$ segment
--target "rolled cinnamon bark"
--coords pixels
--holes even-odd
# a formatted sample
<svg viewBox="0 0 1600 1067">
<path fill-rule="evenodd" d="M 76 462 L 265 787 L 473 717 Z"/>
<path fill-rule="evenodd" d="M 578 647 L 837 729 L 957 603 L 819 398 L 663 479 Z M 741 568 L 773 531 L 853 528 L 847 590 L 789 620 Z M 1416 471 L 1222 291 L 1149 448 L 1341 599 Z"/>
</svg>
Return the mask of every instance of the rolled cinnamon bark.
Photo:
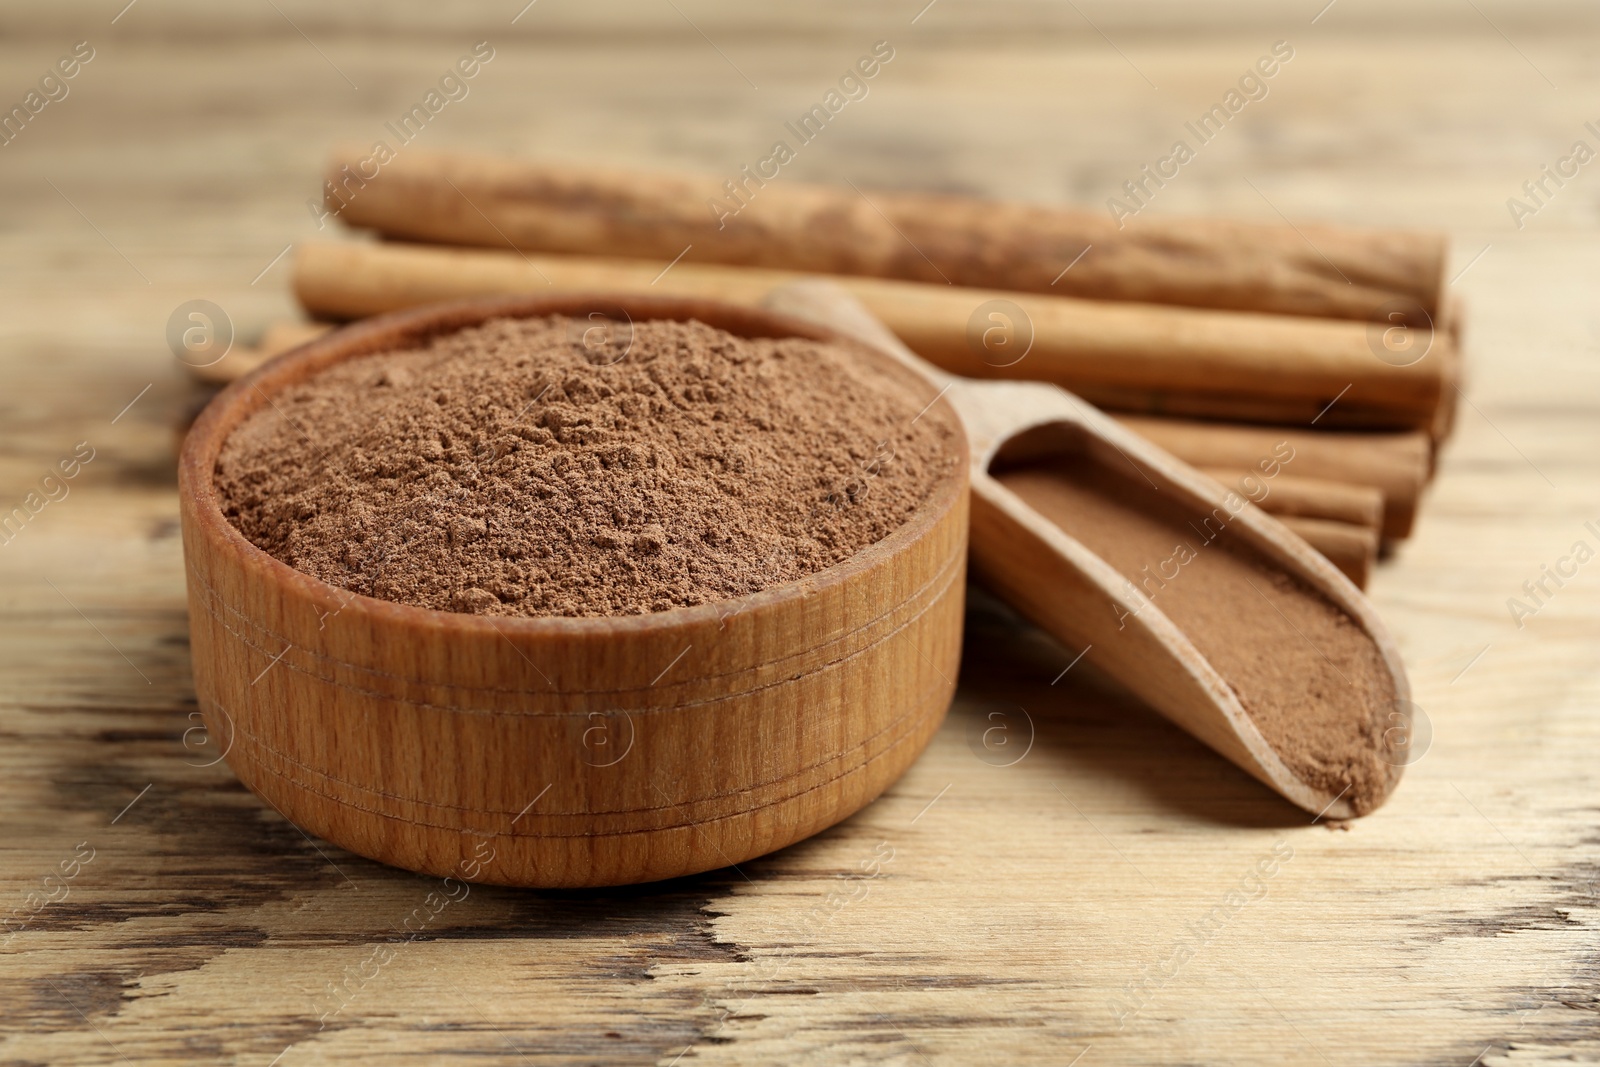
<svg viewBox="0 0 1600 1067">
<path fill-rule="evenodd" d="M 1034 379 L 1058 383 L 1107 408 L 1306 424 L 1320 415 L 1319 425 L 1428 427 L 1434 423 L 1441 387 L 1439 358 L 1396 367 L 1377 358 L 1369 345 L 1369 324 L 1073 299 L 843 276 L 837 279 L 917 353 L 946 370 L 969 377 Z M 356 317 L 446 298 L 547 289 L 658 291 L 756 304 L 769 290 L 798 276 L 791 272 L 704 265 L 689 261 L 654 263 L 599 257 L 549 256 L 391 244 L 319 244 L 300 245 L 295 258 L 294 288 L 305 308 L 318 317 Z"/>
<path fill-rule="evenodd" d="M 1118 414 L 1119 421 L 1194 466 L 1262 472 L 1276 467 L 1278 473 L 1369 486 L 1382 492 L 1384 507 L 1380 531 L 1385 539 L 1402 539 L 1411 533 L 1421 492 L 1429 477 L 1431 441 L 1423 432 L 1361 433 L 1217 423 Z"/>
<path fill-rule="evenodd" d="M 1436 444 L 1445 440 L 1453 431 L 1458 407 L 1457 400 L 1464 385 L 1465 369 L 1463 355 L 1463 340 L 1466 327 L 1466 312 L 1464 303 L 1459 297 L 1451 296 L 1444 299 L 1441 315 L 1444 321 L 1434 334 L 1446 342 L 1440 352 L 1443 359 L 1441 370 L 1441 398 L 1430 432 Z"/>
<path fill-rule="evenodd" d="M 323 322 L 308 322 L 296 320 L 281 320 L 271 323 L 263 332 L 257 347 L 264 355 L 273 356 L 292 349 L 317 338 L 332 328 L 331 324 Z"/>
<path fill-rule="evenodd" d="M 1376 561 L 1379 539 L 1377 531 L 1371 528 L 1323 519 L 1283 516 L 1280 521 L 1331 562 L 1359 588 L 1366 589 L 1371 570 Z"/>
<path fill-rule="evenodd" d="M 1248 471 L 1204 467 L 1200 469 L 1275 517 L 1333 563 L 1359 588 L 1365 588 L 1378 555 L 1383 504 L 1382 493 L 1371 487 L 1283 474 L 1281 462 L 1275 477 L 1258 468 Z"/>
<path fill-rule="evenodd" d="M 1227 468 L 1201 467 L 1204 472 L 1254 502 L 1265 511 L 1281 518 L 1293 517 L 1325 520 L 1378 530 L 1381 524 L 1383 509 L 1383 494 L 1374 487 L 1285 474 L 1266 479 L 1261 472 Z"/>
<path fill-rule="evenodd" d="M 184 364 L 184 368 L 195 381 L 212 386 L 224 386 L 242 377 L 262 364 L 269 357 L 257 347 L 235 345 L 217 362 L 202 365 Z"/>
<path fill-rule="evenodd" d="M 219 361 L 204 365 L 185 364 L 194 379 L 209 385 L 225 385 L 245 375 L 270 358 L 315 338 L 332 327 L 328 323 L 282 320 L 270 324 L 255 346 L 235 346 Z"/>
<path fill-rule="evenodd" d="M 1152 216 L 1116 221 L 1106 212 L 944 195 L 809 185 L 746 168 L 733 180 L 410 151 L 380 165 L 365 148 L 337 152 L 324 184 L 326 209 L 347 223 L 391 236 L 438 243 L 670 260 L 692 244 L 698 261 L 877 277 L 1090 298 L 1384 322 L 1400 306 L 1418 323 L 1437 315 L 1448 247 L 1440 234 Z"/>
</svg>

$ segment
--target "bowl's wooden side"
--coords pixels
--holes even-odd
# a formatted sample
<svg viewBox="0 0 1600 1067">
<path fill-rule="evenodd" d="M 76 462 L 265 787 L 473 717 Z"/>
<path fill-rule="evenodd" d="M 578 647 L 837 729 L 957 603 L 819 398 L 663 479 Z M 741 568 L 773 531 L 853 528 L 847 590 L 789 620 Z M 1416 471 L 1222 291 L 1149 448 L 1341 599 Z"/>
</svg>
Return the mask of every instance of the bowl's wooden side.
<svg viewBox="0 0 1600 1067">
<path fill-rule="evenodd" d="M 900 775 L 936 730 L 952 695 L 960 651 L 967 530 L 966 457 L 920 513 L 888 539 L 806 580 L 739 600 L 647 616 L 610 619 L 497 619 L 430 611 L 349 594 L 289 568 L 246 542 L 220 513 L 210 480 L 225 435 L 268 393 L 336 359 L 369 350 L 379 321 L 315 343 L 271 369 L 265 379 L 225 393 L 190 434 L 179 473 L 196 689 L 206 724 L 242 780 L 293 822 L 349 850 L 412 870 L 527 886 L 606 885 L 674 877 L 738 862 L 799 840 L 855 812 Z M 810 333 L 739 310 L 735 326 Z M 456 307 L 430 312 L 448 329 L 473 320 Z M 718 325 L 713 304 L 686 313 Z M 541 314 L 550 302 L 529 301 L 516 314 Z M 658 300 L 646 312 L 687 314 Z M 957 424 L 943 405 L 929 414 Z"/>
</svg>

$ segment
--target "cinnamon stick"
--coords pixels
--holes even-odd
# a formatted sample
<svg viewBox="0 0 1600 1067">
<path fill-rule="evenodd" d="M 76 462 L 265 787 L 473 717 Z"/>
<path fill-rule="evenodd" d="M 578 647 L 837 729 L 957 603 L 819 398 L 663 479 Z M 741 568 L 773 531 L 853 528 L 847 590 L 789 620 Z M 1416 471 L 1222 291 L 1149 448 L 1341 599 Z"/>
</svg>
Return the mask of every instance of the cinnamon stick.
<svg viewBox="0 0 1600 1067">
<path fill-rule="evenodd" d="M 1436 328 L 1435 337 L 1442 337 L 1445 343 L 1439 351 L 1444 363 L 1441 369 L 1441 402 L 1437 407 L 1435 420 L 1430 429 L 1434 442 L 1443 442 L 1453 430 L 1458 406 L 1456 400 L 1464 385 L 1465 371 L 1462 355 L 1466 320 L 1465 306 L 1461 298 L 1452 296 L 1444 301 L 1441 311 L 1442 324 Z"/>
<path fill-rule="evenodd" d="M 1265 511 L 1281 518 L 1293 517 L 1333 521 L 1376 530 L 1380 528 L 1383 511 L 1383 494 L 1373 487 L 1281 473 L 1269 480 L 1260 471 L 1203 467 L 1204 472 L 1254 502 Z"/>
<path fill-rule="evenodd" d="M 1203 471 L 1275 517 L 1338 567 L 1359 588 L 1365 589 L 1378 554 L 1383 495 L 1375 488 L 1284 474 L 1279 463 L 1279 473 L 1272 477 L 1260 469 L 1246 471 L 1201 467 Z"/>
<path fill-rule="evenodd" d="M 206 385 L 221 386 L 229 384 L 253 370 L 269 357 L 258 348 L 253 346 L 235 345 L 217 362 L 202 365 L 184 364 L 184 368 L 194 380 Z"/>
<path fill-rule="evenodd" d="M 308 322 L 296 320 L 281 320 L 271 323 L 263 332 L 256 348 L 266 355 L 273 356 L 292 349 L 317 338 L 332 328 L 331 324 L 323 322 Z"/>
<path fill-rule="evenodd" d="M 1396 367 L 1375 357 L 1368 341 L 1371 324 L 1097 301 L 858 277 L 836 278 L 919 355 L 948 371 L 968 377 L 1037 379 L 1059 384 L 1106 408 L 1306 424 L 1321 415 L 1320 425 L 1428 427 L 1435 422 L 1441 387 L 1439 358 Z M 306 309 L 318 317 L 356 317 L 446 298 L 552 289 L 597 291 L 633 289 L 756 303 L 770 290 L 798 276 L 791 272 L 707 265 L 688 259 L 672 264 L 599 257 L 551 256 L 393 244 L 313 244 L 299 246 L 295 259 L 294 290 Z"/>
<path fill-rule="evenodd" d="M 1359 588 L 1365 589 L 1377 557 L 1379 539 L 1377 531 L 1371 528 L 1337 521 L 1290 516 L 1281 516 L 1280 521 L 1331 562 Z"/>
<path fill-rule="evenodd" d="M 1420 495 L 1430 473 L 1431 445 L 1427 435 L 1419 431 L 1388 433 L 1358 433 L 1204 422 L 1133 415 L 1118 415 L 1122 423 L 1194 466 L 1265 472 L 1275 464 L 1280 476 L 1286 474 L 1373 487 L 1383 494 L 1383 514 L 1379 532 L 1388 540 L 1410 536 Z"/>
<path fill-rule="evenodd" d="M 1385 322 L 1394 308 L 1406 308 L 1416 326 L 1437 317 L 1447 250 L 1442 234 L 1148 216 L 1118 223 L 1105 212 L 926 193 L 857 190 L 853 187 L 809 185 L 747 169 L 732 180 L 409 151 L 377 168 L 363 147 L 337 152 L 327 171 L 326 211 L 351 225 L 410 240 L 548 252 L 611 255 L 666 262 L 692 244 L 697 261 L 1149 303 Z"/>
<path fill-rule="evenodd" d="M 331 328 L 329 323 L 280 320 L 269 325 L 255 346 L 236 345 L 219 361 L 204 365 L 184 364 L 192 376 L 202 383 L 213 385 L 225 385 L 243 376 L 270 358 L 315 338 Z"/>
</svg>

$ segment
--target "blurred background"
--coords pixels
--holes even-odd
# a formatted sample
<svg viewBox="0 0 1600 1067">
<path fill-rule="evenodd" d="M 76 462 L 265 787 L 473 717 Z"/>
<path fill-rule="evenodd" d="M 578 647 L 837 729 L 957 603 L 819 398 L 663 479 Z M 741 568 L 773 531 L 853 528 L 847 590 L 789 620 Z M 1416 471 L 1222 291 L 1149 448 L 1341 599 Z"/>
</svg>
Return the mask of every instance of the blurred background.
<svg viewBox="0 0 1600 1067">
<path fill-rule="evenodd" d="M 1599 115 L 1600 8 L 1573 0 L 1528 5 L 1501 0 L 1243 0 L 1222 4 L 1045 0 L 738 4 L 708 0 L 629 0 L 601 5 L 554 0 L 428 4 L 114 0 L 6 7 L 0 18 L 1 98 L 9 109 L 81 41 L 94 56 L 0 153 L 0 341 L 19 355 L 6 366 L 5 461 L 46 447 L 39 431 L 77 421 L 84 390 L 104 390 L 113 413 L 145 383 L 153 386 L 124 431 L 164 433 L 186 387 L 163 339 L 168 315 L 185 300 L 211 299 L 227 311 L 243 344 L 273 320 L 292 316 L 286 247 L 319 232 L 307 201 L 320 195 L 321 167 L 334 143 L 374 141 L 478 41 L 496 56 L 416 140 L 423 147 L 730 174 L 762 158 L 784 129 L 880 39 L 894 48 L 894 61 L 782 173 L 794 179 L 969 192 L 1105 209 L 1107 203 L 1280 40 L 1294 55 L 1251 103 L 1158 193 L 1148 212 L 1446 228 L 1453 236 L 1455 290 L 1467 295 L 1526 273 L 1532 260 L 1552 266 L 1520 296 L 1519 313 L 1543 317 L 1587 353 L 1600 336 L 1600 316 L 1566 313 L 1588 266 L 1598 192 L 1587 169 L 1520 221 L 1507 202 L 1566 154 Z M 1468 321 L 1469 375 L 1473 344 L 1504 322 L 1494 307 L 1475 309 Z M 1518 354 L 1562 376 L 1589 372 L 1544 350 Z M 1529 380 L 1513 374 L 1475 383 L 1514 402 Z M 1526 344 L 1507 320 L 1505 344 Z"/>
<path fill-rule="evenodd" d="M 1571 187 L 1518 232 L 1505 203 L 1596 121 L 1600 8 L 1571 0 L 1531 5 L 1500 0 L 1240 0 L 1218 3 L 1053 0 L 763 3 L 668 0 L 322 4 L 288 0 L 211 4 L 188 0 L 7 5 L 0 19 L 4 101 L 15 103 L 73 43 L 88 40 L 96 57 L 0 156 L 5 299 L 54 310 L 52 333 L 108 344 L 132 326 L 158 342 L 167 311 L 192 296 L 219 299 L 247 334 L 252 321 L 288 311 L 281 272 L 249 284 L 285 244 L 316 231 L 304 201 L 319 194 L 320 166 L 334 142 L 374 140 L 474 43 L 488 40 L 497 56 L 421 136 L 427 147 L 731 173 L 765 153 L 785 122 L 811 106 L 874 41 L 889 40 L 896 55 L 881 77 L 784 171 L 795 179 L 963 191 L 1100 207 L 1277 41 L 1289 41 L 1295 57 L 1242 114 L 1161 192 L 1151 211 L 1451 228 L 1468 257 L 1494 238 L 1509 260 L 1520 243 L 1595 224 L 1596 190 Z"/>
</svg>

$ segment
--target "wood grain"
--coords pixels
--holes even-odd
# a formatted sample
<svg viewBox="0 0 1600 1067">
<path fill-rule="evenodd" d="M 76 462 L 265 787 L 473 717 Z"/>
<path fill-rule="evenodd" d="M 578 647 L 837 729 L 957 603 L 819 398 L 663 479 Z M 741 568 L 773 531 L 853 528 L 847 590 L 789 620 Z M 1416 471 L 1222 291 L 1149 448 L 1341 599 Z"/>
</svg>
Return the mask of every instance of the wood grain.
<svg viewBox="0 0 1600 1067">
<path fill-rule="evenodd" d="M 672 6 L 636 4 L 614 21 L 579 5 L 490 5 L 279 5 L 317 48 L 268 7 L 139 2 L 111 27 L 117 9 L 81 4 L 8 7 L 0 50 L 15 96 L 72 41 L 90 36 L 102 54 L 19 142 L 0 151 L 0 271 L 7 307 L 0 364 L 0 508 L 13 506 L 81 439 L 98 455 L 0 554 L 0 916 L 12 916 L 87 841 L 96 857 L 6 943 L 0 962 L 0 1060 L 74 1064 L 387 1062 L 404 1055 L 441 1064 L 1062 1063 L 1165 1063 L 1551 1066 L 1600 1059 L 1594 995 L 1600 949 L 1596 640 L 1600 637 L 1600 573 L 1589 563 L 1518 629 L 1505 602 L 1582 538 L 1600 500 L 1600 379 L 1592 279 L 1600 275 L 1590 168 L 1517 231 L 1504 203 L 1594 119 L 1593 7 L 1493 3 L 1463 4 L 1335 5 L 1320 18 L 1279 5 L 938 5 L 879 11 L 848 5 L 676 5 L 762 87 L 752 91 Z M 501 57 L 426 136 L 468 150 L 732 173 L 879 35 L 902 45 L 896 73 L 795 163 L 795 177 L 1097 205 L 1280 34 L 1301 52 L 1269 96 L 1164 192 L 1154 211 L 1450 228 L 1456 290 L 1470 298 L 1463 405 L 1410 540 L 1376 568 L 1369 593 L 1399 642 L 1434 740 L 1385 809 L 1347 825 L 1316 824 L 1095 673 L 1094 655 L 1061 648 L 978 594 L 971 597 L 957 702 L 922 758 L 876 802 L 824 834 L 765 859 L 658 887 L 579 893 L 476 888 L 412 937 L 403 923 L 440 886 L 305 838 L 243 788 L 196 725 L 170 428 L 192 387 L 162 337 L 171 310 L 201 296 L 225 306 L 243 338 L 293 310 L 280 250 L 318 234 L 305 209 L 330 144 L 375 135 L 480 33 L 492 34 Z M 1224 923 L 1214 911 L 1279 840 L 1295 850 L 1254 900 Z M 1197 923 L 1211 935 L 1170 978 L 1158 970 Z M 381 944 L 396 957 L 363 982 L 363 962 Z M 1142 1009 L 1118 1020 L 1130 988 L 1145 990 Z"/>
</svg>

